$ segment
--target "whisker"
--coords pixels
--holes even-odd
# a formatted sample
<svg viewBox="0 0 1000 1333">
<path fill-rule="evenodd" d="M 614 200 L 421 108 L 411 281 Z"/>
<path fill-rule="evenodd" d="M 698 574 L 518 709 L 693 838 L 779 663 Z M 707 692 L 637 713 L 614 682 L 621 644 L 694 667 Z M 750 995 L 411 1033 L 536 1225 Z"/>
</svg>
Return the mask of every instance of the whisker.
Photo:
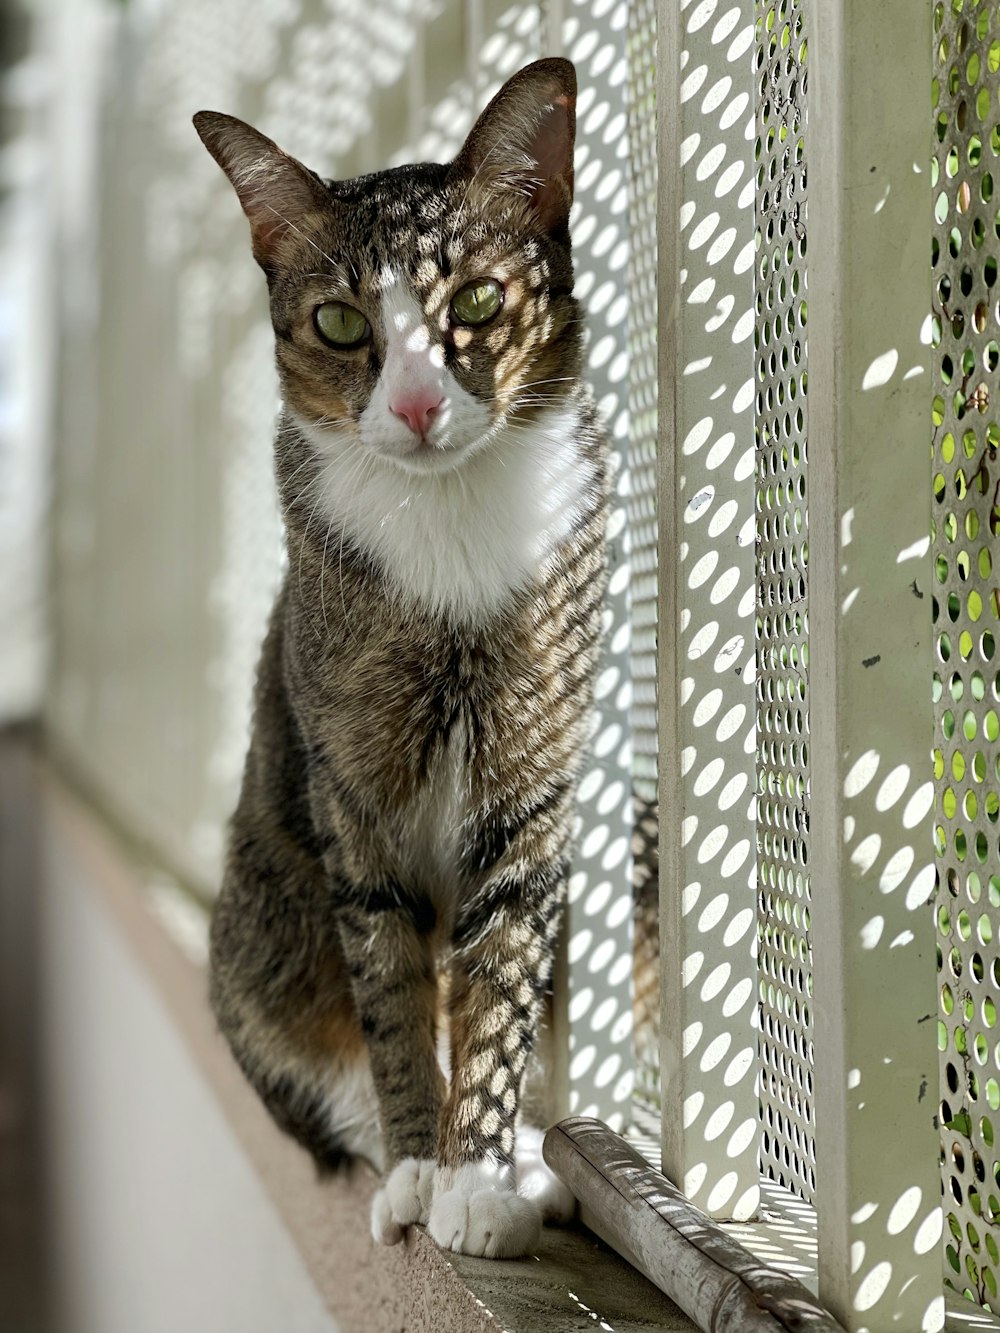
<svg viewBox="0 0 1000 1333">
<path fill-rule="evenodd" d="M 567 382 L 571 383 L 576 382 L 577 377 L 571 376 L 565 376 L 563 377 L 554 377 L 527 382 L 519 387 L 522 389 L 531 389 L 544 384 L 560 383 Z"/>
<path fill-rule="evenodd" d="M 310 478 L 294 498 L 284 506 L 287 510 L 291 510 L 297 507 L 299 502 L 308 492 L 310 488 L 323 480 L 318 473 Z"/>
<path fill-rule="evenodd" d="M 287 477 L 281 478 L 278 487 L 279 495 L 284 501 L 284 495 L 291 483 L 305 467 L 318 462 L 311 454 L 305 458 Z M 305 491 L 303 490 L 295 500 L 288 502 L 288 507 L 292 507 Z M 314 482 L 317 476 L 313 475 L 306 484 L 305 490 Z"/>
</svg>

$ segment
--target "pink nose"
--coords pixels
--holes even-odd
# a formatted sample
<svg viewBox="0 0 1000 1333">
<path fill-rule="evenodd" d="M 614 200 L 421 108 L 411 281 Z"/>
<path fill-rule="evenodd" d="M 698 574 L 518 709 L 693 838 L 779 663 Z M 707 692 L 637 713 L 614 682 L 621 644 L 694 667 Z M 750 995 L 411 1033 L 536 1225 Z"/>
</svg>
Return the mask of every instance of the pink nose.
<svg viewBox="0 0 1000 1333">
<path fill-rule="evenodd" d="M 444 400 L 439 393 L 431 392 L 403 397 L 394 403 L 390 402 L 390 411 L 406 423 L 410 430 L 424 438 L 428 432 L 433 415 L 440 407 Z"/>
</svg>

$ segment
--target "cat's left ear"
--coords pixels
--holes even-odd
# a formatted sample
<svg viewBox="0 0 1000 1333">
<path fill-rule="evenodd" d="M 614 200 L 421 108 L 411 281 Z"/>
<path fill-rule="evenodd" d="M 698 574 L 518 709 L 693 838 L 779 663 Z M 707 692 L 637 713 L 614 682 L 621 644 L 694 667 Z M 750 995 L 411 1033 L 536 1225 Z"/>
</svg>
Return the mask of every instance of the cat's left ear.
<svg viewBox="0 0 1000 1333">
<path fill-rule="evenodd" d="M 478 119 L 452 167 L 453 172 L 470 177 L 487 189 L 511 190 L 527 198 L 531 210 L 544 229 L 552 234 L 566 229 L 573 192 L 573 156 L 575 133 L 576 74 L 572 62 L 562 58 L 546 58 L 524 67 L 502 87 Z"/>
<path fill-rule="evenodd" d="M 193 123 L 204 144 L 231 182 L 250 223 L 254 257 L 267 273 L 275 266 L 281 242 L 289 233 L 299 232 L 309 215 L 330 207 L 330 197 L 318 177 L 261 133 L 237 118 L 217 112 L 201 111 L 194 116 Z"/>
</svg>

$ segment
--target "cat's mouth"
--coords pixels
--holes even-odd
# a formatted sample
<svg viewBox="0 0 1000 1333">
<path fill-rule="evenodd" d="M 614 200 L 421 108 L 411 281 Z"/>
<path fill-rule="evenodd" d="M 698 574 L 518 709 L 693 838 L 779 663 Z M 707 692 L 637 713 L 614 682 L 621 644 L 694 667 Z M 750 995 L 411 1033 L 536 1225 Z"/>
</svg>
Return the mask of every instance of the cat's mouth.
<svg viewBox="0 0 1000 1333">
<path fill-rule="evenodd" d="M 442 473 L 456 468 L 477 450 L 482 441 L 478 439 L 468 443 L 436 442 L 430 439 L 417 440 L 406 452 L 391 451 L 379 451 L 381 457 L 398 466 L 405 471 L 417 474 Z"/>
</svg>

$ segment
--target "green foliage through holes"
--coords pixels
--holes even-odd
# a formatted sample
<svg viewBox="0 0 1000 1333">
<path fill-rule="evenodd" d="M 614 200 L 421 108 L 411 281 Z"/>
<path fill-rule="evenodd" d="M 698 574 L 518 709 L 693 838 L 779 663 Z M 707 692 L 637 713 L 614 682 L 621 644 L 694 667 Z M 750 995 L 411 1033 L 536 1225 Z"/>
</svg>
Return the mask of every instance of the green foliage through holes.
<svg viewBox="0 0 1000 1333">
<path fill-rule="evenodd" d="M 934 215 L 932 341 L 937 388 L 930 404 L 933 435 L 933 613 L 937 667 L 933 684 L 936 726 L 932 768 L 937 788 L 936 852 L 939 888 L 936 915 L 940 973 L 938 1043 L 942 1061 L 940 1115 L 944 1196 L 946 1283 L 994 1312 L 999 1309 L 1000 1201 L 987 1188 L 1000 1180 L 997 1138 L 1000 1127 L 1000 1084 L 992 1072 L 1000 1060 L 1000 964 L 994 940 L 1000 927 L 1000 879 L 991 871 L 1000 861 L 1000 766 L 991 762 L 1000 736 L 994 658 L 1000 596 L 996 574 L 996 538 L 1000 529 L 1000 400 L 996 286 L 1000 256 L 1000 217 L 991 205 L 1000 150 L 1000 126 L 994 118 L 1000 101 L 1000 16 L 996 7 L 972 0 L 948 0 L 934 8 L 933 110 L 936 154 L 931 173 Z"/>
</svg>

